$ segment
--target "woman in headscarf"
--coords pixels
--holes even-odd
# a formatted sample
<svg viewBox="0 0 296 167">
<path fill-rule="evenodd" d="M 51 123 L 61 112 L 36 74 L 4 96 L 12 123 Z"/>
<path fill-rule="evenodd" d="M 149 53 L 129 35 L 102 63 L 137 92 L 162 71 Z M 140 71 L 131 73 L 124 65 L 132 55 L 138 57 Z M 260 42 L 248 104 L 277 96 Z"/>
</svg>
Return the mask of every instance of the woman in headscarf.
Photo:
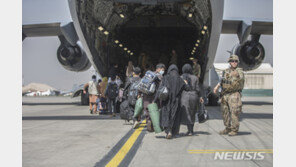
<svg viewBox="0 0 296 167">
<path fill-rule="evenodd" d="M 134 67 L 132 61 L 129 61 L 128 64 L 126 71 L 126 77 L 128 78 L 132 76 L 134 69 Z"/>
<path fill-rule="evenodd" d="M 106 89 L 108 83 L 108 79 L 107 77 L 103 77 L 102 80 L 101 84 L 100 82 L 100 86 L 101 90 L 100 91 L 102 92 L 100 100 L 100 105 L 101 103 L 100 107 L 100 110 L 105 110 L 106 108 L 106 98 L 104 93 Z"/>
<path fill-rule="evenodd" d="M 108 82 L 108 78 L 107 77 L 103 77 L 102 80 L 101 84 L 100 82 L 101 92 L 105 92 Z M 102 93 L 104 97 L 106 96 Z"/>
<path fill-rule="evenodd" d="M 177 66 L 173 64 L 169 66 L 167 73 L 168 74 L 164 76 L 162 83 L 160 87 L 165 86 L 169 89 L 169 94 L 167 100 L 163 101 L 162 102 L 161 114 L 160 121 L 161 125 L 164 129 L 167 134 L 165 138 L 170 139 L 175 135 L 179 133 L 180 123 L 181 119 L 180 104 L 182 90 L 185 89 L 185 84 L 184 80 L 180 77 Z"/>
<path fill-rule="evenodd" d="M 193 135 L 193 129 L 195 121 L 195 115 L 197 111 L 198 104 L 198 100 L 200 95 L 200 89 L 198 84 L 199 82 L 197 76 L 193 75 L 192 70 L 193 72 L 191 65 L 189 64 L 185 64 L 182 68 L 183 73 L 181 77 L 182 79 L 187 81 L 187 89 L 182 92 L 181 99 L 181 124 L 186 125 L 187 125 L 188 132 L 185 134 L 191 136 Z M 203 103 L 203 100 L 201 96 L 200 98 L 200 102 Z"/>
</svg>

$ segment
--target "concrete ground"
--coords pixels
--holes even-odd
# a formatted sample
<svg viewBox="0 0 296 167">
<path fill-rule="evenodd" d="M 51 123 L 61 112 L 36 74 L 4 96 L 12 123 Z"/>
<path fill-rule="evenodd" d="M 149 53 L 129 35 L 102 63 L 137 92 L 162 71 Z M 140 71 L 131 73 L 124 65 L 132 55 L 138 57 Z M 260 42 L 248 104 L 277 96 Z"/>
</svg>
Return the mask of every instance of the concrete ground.
<svg viewBox="0 0 296 167">
<path fill-rule="evenodd" d="M 112 158 L 126 141 L 133 132 L 132 125 L 127 125 L 118 116 L 114 117 L 107 115 L 89 115 L 88 106 L 83 106 L 79 105 L 79 99 L 72 99 L 68 97 L 23 97 L 23 120 L 22 125 L 23 143 L 22 154 L 24 167 L 48 167 L 57 166 L 68 167 L 84 166 L 101 166 L 102 162 L 111 160 Z M 273 166 L 273 153 L 262 153 L 263 157 L 262 160 L 255 159 L 247 160 L 214 160 L 215 153 L 208 151 L 215 150 L 224 150 L 228 151 L 234 150 L 255 151 L 265 149 L 273 149 L 273 106 L 272 97 L 243 97 L 243 103 L 244 103 L 240 126 L 240 131 L 238 135 L 233 137 L 219 135 L 218 132 L 224 128 L 219 107 L 206 107 L 210 115 L 210 120 L 202 124 L 196 123 L 194 129 L 196 135 L 188 137 L 183 135 L 186 131 L 186 127 L 182 126 L 180 132 L 180 136 L 171 140 L 166 140 L 163 133 L 157 135 L 147 132 L 145 128 L 132 147 L 129 153 L 125 157 L 120 166 L 187 166 L 249 166 Z M 204 152 L 193 152 L 190 150 L 201 150 Z"/>
</svg>

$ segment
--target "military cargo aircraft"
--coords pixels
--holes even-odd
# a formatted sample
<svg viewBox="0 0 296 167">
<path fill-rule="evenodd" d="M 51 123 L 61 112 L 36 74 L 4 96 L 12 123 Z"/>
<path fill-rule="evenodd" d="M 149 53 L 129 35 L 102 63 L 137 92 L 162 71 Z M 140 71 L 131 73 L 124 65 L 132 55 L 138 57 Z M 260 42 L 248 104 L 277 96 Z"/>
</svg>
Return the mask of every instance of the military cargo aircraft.
<svg viewBox="0 0 296 167">
<path fill-rule="evenodd" d="M 264 48 L 259 41 L 261 34 L 269 35 L 273 34 L 273 20 L 252 20 L 243 18 L 227 19 L 223 18 L 224 0 L 68 0 L 69 7 L 73 22 L 66 23 L 52 23 L 23 25 L 23 40 L 28 37 L 45 36 L 56 36 L 60 39 L 61 43 L 57 50 L 57 58 L 60 63 L 66 70 L 75 71 L 85 71 L 92 65 L 101 76 L 106 76 L 112 63 L 118 63 L 120 68 L 124 68 L 127 64 L 127 60 L 136 60 L 141 53 L 145 53 L 149 55 L 149 59 L 153 64 L 157 64 L 160 57 L 163 55 L 169 60 L 171 51 L 174 50 L 178 53 L 178 66 L 180 67 L 194 58 L 198 58 L 201 69 L 200 83 L 204 85 L 215 86 L 210 84 L 210 70 L 213 66 L 214 61 L 219 40 L 221 34 L 236 34 L 240 42 L 233 47 L 230 54 L 237 54 L 240 58 L 240 67 L 247 71 L 259 67 L 265 56 Z M 81 89 L 73 94 L 76 96 L 82 95 L 81 98 L 82 103 L 86 103 L 86 98 Z"/>
</svg>

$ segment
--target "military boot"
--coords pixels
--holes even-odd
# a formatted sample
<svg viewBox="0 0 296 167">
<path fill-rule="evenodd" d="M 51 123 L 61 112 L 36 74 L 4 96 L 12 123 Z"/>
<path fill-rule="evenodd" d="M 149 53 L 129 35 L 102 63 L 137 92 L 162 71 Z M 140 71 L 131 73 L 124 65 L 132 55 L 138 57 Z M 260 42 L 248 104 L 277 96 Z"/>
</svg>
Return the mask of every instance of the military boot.
<svg viewBox="0 0 296 167">
<path fill-rule="evenodd" d="M 233 136 L 237 135 L 237 132 L 232 131 L 228 133 L 229 136 Z"/>
<path fill-rule="evenodd" d="M 227 135 L 230 131 L 231 133 L 231 130 L 227 128 L 226 128 L 218 133 L 221 135 Z"/>
</svg>

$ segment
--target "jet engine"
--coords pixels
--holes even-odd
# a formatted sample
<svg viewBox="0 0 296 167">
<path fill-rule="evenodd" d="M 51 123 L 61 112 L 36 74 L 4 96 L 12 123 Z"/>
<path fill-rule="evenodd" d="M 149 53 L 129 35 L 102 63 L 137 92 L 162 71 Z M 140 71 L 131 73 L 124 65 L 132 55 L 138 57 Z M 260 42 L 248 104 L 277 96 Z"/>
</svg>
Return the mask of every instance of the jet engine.
<svg viewBox="0 0 296 167">
<path fill-rule="evenodd" d="M 91 65 L 84 51 L 81 46 L 78 45 L 78 44 L 74 46 L 68 45 L 69 46 L 61 44 L 58 49 L 57 52 L 57 58 L 61 65 L 66 69 L 70 71 L 74 71 L 79 72 L 88 70 L 91 66 Z"/>
<path fill-rule="evenodd" d="M 239 56 L 240 64 L 239 62 L 239 67 L 243 68 L 244 71 L 247 71 L 255 69 L 259 67 L 262 63 L 265 57 L 265 51 L 263 45 L 255 40 L 249 40 L 251 41 L 247 41 L 244 43 L 235 45 L 232 51 L 232 54 L 235 54 Z"/>
</svg>

